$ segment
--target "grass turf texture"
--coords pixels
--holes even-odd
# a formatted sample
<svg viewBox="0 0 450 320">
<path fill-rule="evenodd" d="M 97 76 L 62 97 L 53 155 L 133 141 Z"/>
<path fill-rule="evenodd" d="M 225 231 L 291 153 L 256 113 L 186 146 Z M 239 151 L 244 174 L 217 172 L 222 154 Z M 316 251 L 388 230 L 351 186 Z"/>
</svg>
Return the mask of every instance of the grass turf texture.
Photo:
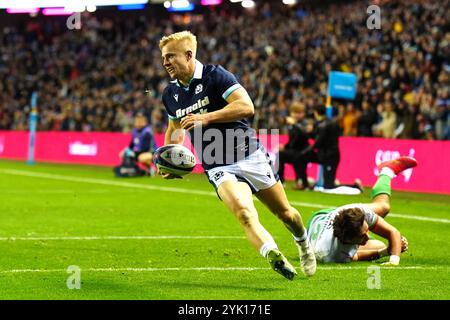
<svg viewBox="0 0 450 320">
<path fill-rule="evenodd" d="M 448 222 L 421 221 L 388 215 L 387 220 L 398 228 L 409 240 L 409 251 L 402 255 L 400 268 L 381 267 L 381 289 L 367 289 L 368 267 L 385 261 L 319 265 L 315 277 L 305 278 L 299 270 L 299 275 L 292 283 L 271 270 L 268 264 L 247 241 L 239 224 L 218 199 L 204 175 L 188 175 L 182 180 L 165 181 L 159 177 L 150 178 L 122 179 L 114 178 L 110 168 L 47 164 L 29 166 L 24 163 L 1 160 L 0 165 L 0 200 L 2 204 L 0 219 L 0 299 L 251 299 L 450 299 L 450 273 L 449 232 L 450 202 L 449 196 L 398 192 L 393 191 L 392 212 L 401 214 L 444 219 Z M 320 204 L 326 207 L 369 201 L 369 189 L 362 196 L 341 196 L 291 190 L 289 183 L 287 189 L 288 198 L 301 213 L 305 223 Z M 294 265 L 299 266 L 297 250 L 288 231 L 261 203 L 256 202 L 261 221 L 276 239 L 280 249 Z M 81 290 L 69 290 L 65 282 L 70 275 L 66 270 L 71 264 L 81 268 Z M 173 236 L 176 238 L 140 239 L 104 239 L 78 240 L 63 237 L 79 237 L 143 236 Z M 92 179 L 87 182 L 61 180 L 65 178 Z M 204 239 L 203 236 L 221 236 L 233 238 Z M 109 185 L 110 183 L 129 184 L 133 186 Z M 165 188 L 181 188 L 178 193 Z M 187 193 L 201 190 L 204 194 Z M 199 237 L 182 239 L 178 236 Z M 41 239 L 47 237 L 60 237 L 56 239 Z M 38 173 L 33 177 L 27 175 L 31 173 Z"/>
</svg>

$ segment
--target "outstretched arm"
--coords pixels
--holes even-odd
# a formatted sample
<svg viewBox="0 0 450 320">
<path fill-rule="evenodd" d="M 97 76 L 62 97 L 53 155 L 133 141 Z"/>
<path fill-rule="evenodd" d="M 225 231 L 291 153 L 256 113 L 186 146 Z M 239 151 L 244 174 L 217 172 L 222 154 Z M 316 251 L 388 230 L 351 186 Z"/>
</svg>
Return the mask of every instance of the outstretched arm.
<svg viewBox="0 0 450 320">
<path fill-rule="evenodd" d="M 389 244 L 386 252 L 390 255 L 390 260 L 387 264 L 394 265 L 398 265 L 400 260 L 400 254 L 402 251 L 402 237 L 399 231 L 395 227 L 391 225 L 387 222 L 379 215 L 378 218 L 377 223 L 371 231 L 380 236 L 388 240 Z"/>
</svg>

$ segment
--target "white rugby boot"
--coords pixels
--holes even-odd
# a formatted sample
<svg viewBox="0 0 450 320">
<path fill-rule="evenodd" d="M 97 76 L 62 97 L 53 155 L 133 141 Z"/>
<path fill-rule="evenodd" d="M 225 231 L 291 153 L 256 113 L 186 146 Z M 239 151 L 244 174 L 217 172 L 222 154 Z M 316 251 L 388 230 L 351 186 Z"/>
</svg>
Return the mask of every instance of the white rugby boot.
<svg viewBox="0 0 450 320">
<path fill-rule="evenodd" d="M 312 247 L 309 243 L 308 239 L 305 240 L 300 242 L 295 241 L 299 251 L 300 261 L 301 268 L 305 275 L 309 277 L 315 274 L 317 265 L 315 255 Z"/>
</svg>

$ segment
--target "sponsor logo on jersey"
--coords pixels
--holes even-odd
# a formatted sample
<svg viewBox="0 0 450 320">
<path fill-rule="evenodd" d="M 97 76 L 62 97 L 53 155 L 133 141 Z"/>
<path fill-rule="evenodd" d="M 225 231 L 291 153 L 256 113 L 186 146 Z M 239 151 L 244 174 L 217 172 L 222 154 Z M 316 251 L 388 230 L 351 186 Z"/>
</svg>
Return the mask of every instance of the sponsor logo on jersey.
<svg viewBox="0 0 450 320">
<path fill-rule="evenodd" d="M 206 97 L 202 99 L 198 99 L 198 101 L 194 104 L 186 108 L 182 109 L 178 109 L 176 112 L 176 117 L 179 118 L 186 116 L 186 115 L 195 111 L 199 109 L 204 108 L 205 109 L 200 110 L 200 113 L 206 113 L 207 109 L 203 107 L 205 107 L 210 104 L 209 98 L 207 95 Z"/>
</svg>

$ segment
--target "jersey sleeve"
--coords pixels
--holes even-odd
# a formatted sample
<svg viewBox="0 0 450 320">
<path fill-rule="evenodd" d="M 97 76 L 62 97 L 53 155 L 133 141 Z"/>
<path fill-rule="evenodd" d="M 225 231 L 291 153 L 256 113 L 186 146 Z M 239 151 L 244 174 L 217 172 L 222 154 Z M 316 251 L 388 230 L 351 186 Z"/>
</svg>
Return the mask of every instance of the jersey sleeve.
<svg viewBox="0 0 450 320">
<path fill-rule="evenodd" d="M 166 111 L 170 120 L 177 120 L 177 118 L 175 114 L 170 110 L 167 100 L 169 97 L 170 96 L 169 87 L 166 87 L 166 88 L 163 93 L 162 97 L 162 101 Z"/>
<path fill-rule="evenodd" d="M 378 220 L 378 215 L 377 215 L 372 211 L 366 211 L 364 212 L 365 216 L 365 219 L 368 224 L 369 228 L 369 229 L 373 229 L 375 226 Z"/>
<path fill-rule="evenodd" d="M 233 74 L 222 67 L 218 66 L 215 76 L 215 79 L 216 89 L 221 96 L 225 100 L 236 90 L 242 87 L 238 82 L 236 78 Z"/>
<path fill-rule="evenodd" d="M 352 246 L 354 247 L 350 248 L 347 254 L 346 261 L 344 262 L 351 262 L 353 258 L 357 252 L 358 250 L 358 246 Z"/>
<path fill-rule="evenodd" d="M 370 230 L 374 228 L 378 221 L 378 215 L 372 210 L 369 207 L 362 205 L 359 207 L 363 210 L 365 217 L 365 221 L 366 221 L 368 225 Z"/>
<path fill-rule="evenodd" d="M 359 245 L 354 245 L 344 244 L 340 243 L 339 248 L 339 250 L 335 256 L 335 260 L 334 262 L 342 263 L 346 263 L 351 262 L 354 256 L 357 253 Z"/>
</svg>

